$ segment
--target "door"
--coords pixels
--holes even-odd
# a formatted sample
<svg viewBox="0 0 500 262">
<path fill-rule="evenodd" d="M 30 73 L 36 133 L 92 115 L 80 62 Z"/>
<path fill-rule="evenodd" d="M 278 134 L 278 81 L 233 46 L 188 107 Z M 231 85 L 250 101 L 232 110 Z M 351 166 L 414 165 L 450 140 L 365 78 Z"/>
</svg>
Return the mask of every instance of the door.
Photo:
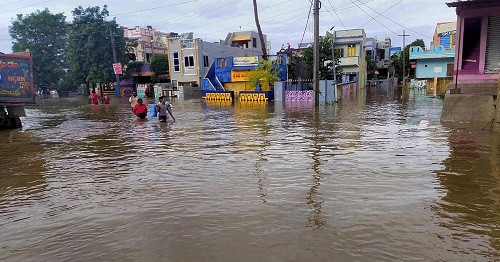
<svg viewBox="0 0 500 262">
<path fill-rule="evenodd" d="M 490 16 L 488 20 L 488 28 L 486 50 L 485 73 L 500 73 L 500 49 L 499 45 L 500 41 L 500 16 Z"/>
</svg>

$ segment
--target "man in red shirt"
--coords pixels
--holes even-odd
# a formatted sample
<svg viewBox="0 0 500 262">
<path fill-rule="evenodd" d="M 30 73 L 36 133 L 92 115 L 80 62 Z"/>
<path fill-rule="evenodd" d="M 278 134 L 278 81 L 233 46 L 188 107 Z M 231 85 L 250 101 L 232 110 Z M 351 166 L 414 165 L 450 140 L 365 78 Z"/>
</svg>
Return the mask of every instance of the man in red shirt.
<svg viewBox="0 0 500 262">
<path fill-rule="evenodd" d="M 91 96 L 90 94 L 89 98 L 93 104 L 97 105 L 99 100 L 99 96 L 96 94 L 95 90 L 93 90 Z"/>
<path fill-rule="evenodd" d="M 139 98 L 137 101 L 137 103 L 132 110 L 140 119 L 144 119 L 146 117 L 147 113 L 147 107 L 146 105 L 142 103 L 142 99 Z"/>
</svg>

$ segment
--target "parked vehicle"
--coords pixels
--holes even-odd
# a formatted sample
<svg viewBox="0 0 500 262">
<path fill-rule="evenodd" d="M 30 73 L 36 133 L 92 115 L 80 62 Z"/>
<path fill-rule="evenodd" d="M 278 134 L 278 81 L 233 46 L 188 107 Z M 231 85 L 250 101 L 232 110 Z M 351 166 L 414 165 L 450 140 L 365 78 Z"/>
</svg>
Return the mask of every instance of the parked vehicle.
<svg viewBox="0 0 500 262">
<path fill-rule="evenodd" d="M 25 116 L 24 106 L 36 103 L 35 100 L 36 91 L 33 84 L 32 63 L 32 58 L 30 52 L 26 52 L 11 54 L 0 54 L 0 129 L 13 128 L 20 128 L 22 125 L 19 117 Z"/>
</svg>

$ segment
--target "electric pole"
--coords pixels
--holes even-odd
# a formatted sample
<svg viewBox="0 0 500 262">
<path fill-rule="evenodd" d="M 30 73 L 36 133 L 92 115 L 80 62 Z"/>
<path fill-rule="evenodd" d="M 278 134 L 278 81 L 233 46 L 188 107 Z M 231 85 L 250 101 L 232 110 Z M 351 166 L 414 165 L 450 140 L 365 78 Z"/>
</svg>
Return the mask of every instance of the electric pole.
<svg viewBox="0 0 500 262">
<path fill-rule="evenodd" d="M 110 29 L 110 34 L 112 50 L 113 57 L 114 63 L 118 63 L 116 55 L 114 39 L 114 35 L 113 34 L 112 29 Z M 117 85 L 118 91 L 121 88 L 120 83 L 120 79 L 119 74 L 117 74 L 115 73 Z"/>
<path fill-rule="evenodd" d="M 405 44 L 405 40 L 407 36 L 411 36 L 405 34 L 405 30 L 403 30 L 403 34 L 398 36 L 404 37 L 403 38 L 403 43 L 402 54 L 403 66 L 402 64 L 403 70 L 403 79 L 402 85 L 403 83 L 403 89 L 405 88 L 406 80 L 405 81 L 406 76 L 405 71 L 406 63 Z"/>
<path fill-rule="evenodd" d="M 314 103 L 317 108 L 319 105 L 319 63 L 320 65 L 319 56 L 319 17 L 320 1 L 318 0 L 314 0 L 313 17 L 314 15 L 314 51 L 313 62 L 314 60 L 313 67 L 313 77 L 314 99 Z"/>
</svg>

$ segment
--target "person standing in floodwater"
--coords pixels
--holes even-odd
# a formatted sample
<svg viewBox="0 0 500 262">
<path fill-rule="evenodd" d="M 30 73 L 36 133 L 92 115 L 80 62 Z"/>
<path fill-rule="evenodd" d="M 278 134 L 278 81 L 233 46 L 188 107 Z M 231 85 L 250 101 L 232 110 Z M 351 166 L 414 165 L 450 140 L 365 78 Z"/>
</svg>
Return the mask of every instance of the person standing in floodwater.
<svg viewBox="0 0 500 262">
<path fill-rule="evenodd" d="M 110 100 L 109 96 L 105 93 L 105 95 L 104 93 L 101 102 L 102 100 L 102 103 L 106 104 L 110 104 Z"/>
<path fill-rule="evenodd" d="M 96 93 L 95 90 L 93 90 L 91 96 L 90 94 L 89 99 L 93 104 L 98 105 L 99 97 Z"/>
<path fill-rule="evenodd" d="M 135 92 L 133 92 L 131 97 L 129 98 L 129 102 L 132 108 L 134 108 L 137 103 L 139 98 L 137 97 L 137 93 Z"/>
<path fill-rule="evenodd" d="M 158 114 L 159 121 L 162 123 L 165 123 L 167 119 L 167 112 L 171 117 L 173 121 L 174 122 L 175 122 L 175 118 L 172 113 L 172 106 L 169 101 L 168 103 L 166 100 L 166 97 L 164 96 L 160 96 L 162 97 L 159 97 L 160 102 L 158 103 L 156 107 L 156 111 Z"/>
<path fill-rule="evenodd" d="M 138 117 L 141 119 L 143 119 L 146 117 L 147 113 L 147 107 L 146 105 L 141 102 L 143 102 L 141 98 L 139 98 L 138 100 L 137 98 L 137 103 L 132 110 L 136 115 Z"/>
</svg>

